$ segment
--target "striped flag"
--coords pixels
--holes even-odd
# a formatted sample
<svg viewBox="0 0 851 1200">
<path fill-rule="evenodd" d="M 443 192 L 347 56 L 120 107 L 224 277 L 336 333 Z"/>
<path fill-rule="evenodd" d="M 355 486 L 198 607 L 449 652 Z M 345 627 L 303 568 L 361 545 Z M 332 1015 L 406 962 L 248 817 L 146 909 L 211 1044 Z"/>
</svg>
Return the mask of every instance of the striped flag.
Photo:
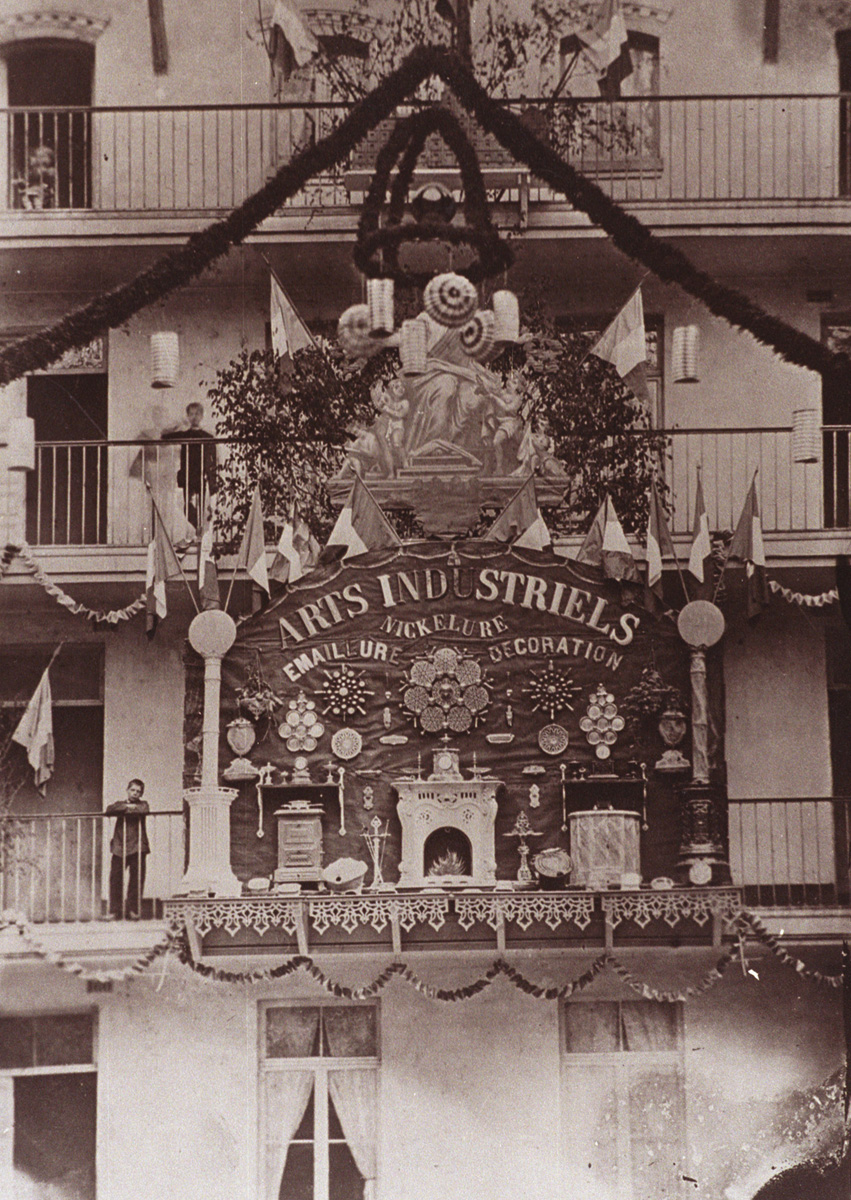
<svg viewBox="0 0 851 1200">
<path fill-rule="evenodd" d="M 711 599 L 714 592 L 714 585 L 712 561 L 712 545 L 700 474 L 698 474 L 695 501 L 695 511 L 692 543 L 689 557 L 688 570 L 699 585 L 694 591 L 694 599 Z"/>
<path fill-rule="evenodd" d="M 661 601 L 663 597 L 662 586 L 663 562 L 664 557 L 676 558 L 676 553 L 666 519 L 664 508 L 654 480 L 651 484 L 646 545 L 647 571 L 647 586 Z"/>
<path fill-rule="evenodd" d="M 540 550 L 551 545 L 551 536 L 537 503 L 534 480 L 531 474 L 497 517 L 492 525 L 484 535 L 484 540 L 492 540 L 512 543 L 514 546 Z"/>
<path fill-rule="evenodd" d="M 293 519 L 284 525 L 281 534 L 269 572 L 269 579 L 282 583 L 294 583 L 305 575 L 317 562 L 320 548 L 304 519 L 294 512 Z"/>
<path fill-rule="evenodd" d="M 315 345 L 314 340 L 275 275 L 270 273 L 270 315 L 272 348 L 279 358 L 292 357 L 297 351 Z"/>
<path fill-rule="evenodd" d="M 263 525 L 263 514 L 259 486 L 255 486 L 254 492 L 242 540 L 235 564 L 235 571 L 243 567 L 257 585 L 269 594 L 269 584 L 266 561 L 266 552 Z"/>
<path fill-rule="evenodd" d="M 374 549 L 401 545 L 401 541 L 368 488 L 360 477 L 356 476 L 352 490 L 342 509 L 326 544 L 320 555 L 319 562 L 325 564 L 365 553 Z"/>
<path fill-rule="evenodd" d="M 770 596 L 767 579 L 765 554 L 756 487 L 756 472 L 750 486 L 741 515 L 728 550 L 728 559 L 735 559 L 745 563 L 747 580 L 747 615 L 749 619 L 756 617 L 768 603 Z"/>
<path fill-rule="evenodd" d="M 611 499 L 607 493 L 576 556 L 576 561 L 600 567 L 606 577 L 629 582 L 638 581 L 639 577 L 638 568 Z"/>
<path fill-rule="evenodd" d="M 589 353 L 612 364 L 619 375 L 638 399 L 649 400 L 645 374 L 646 352 L 646 337 L 642 294 L 640 285 L 602 334 Z"/>
<path fill-rule="evenodd" d="M 153 515 L 153 537 L 148 546 L 146 576 L 146 633 L 149 639 L 154 636 L 159 621 L 167 616 L 166 585 L 168 580 L 180 575 L 180 566 L 162 523 L 155 508 Z"/>
<path fill-rule="evenodd" d="M 587 56 L 596 70 L 601 93 L 605 98 L 613 99 L 619 96 L 621 82 L 633 72 L 633 66 L 628 45 L 628 34 L 622 11 L 620 0 L 603 0 L 597 15 L 589 31 L 578 35 Z"/>
<path fill-rule="evenodd" d="M 52 698 L 48 667 L 45 671 L 19 722 L 11 736 L 12 740 L 26 749 L 28 760 L 34 772 L 34 783 L 43 796 L 47 782 L 53 773 L 55 758 L 52 719 Z"/>
</svg>

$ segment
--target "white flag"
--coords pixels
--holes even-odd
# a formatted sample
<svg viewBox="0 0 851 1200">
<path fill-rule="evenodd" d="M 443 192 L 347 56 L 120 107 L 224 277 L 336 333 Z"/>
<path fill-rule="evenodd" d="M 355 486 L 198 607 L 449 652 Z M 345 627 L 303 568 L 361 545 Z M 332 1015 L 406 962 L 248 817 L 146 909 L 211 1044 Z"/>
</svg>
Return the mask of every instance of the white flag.
<svg viewBox="0 0 851 1200">
<path fill-rule="evenodd" d="M 34 771 L 34 782 L 43 795 L 46 784 L 53 772 L 55 758 L 52 719 L 52 699 L 48 667 L 44 672 L 37 688 L 30 700 L 20 721 L 12 734 L 12 740 L 26 748 L 28 760 Z"/>
<path fill-rule="evenodd" d="M 270 278 L 271 287 L 270 312 L 272 348 L 279 357 L 292 356 L 299 350 L 315 345 L 313 338 L 276 279 L 273 273 Z"/>
</svg>

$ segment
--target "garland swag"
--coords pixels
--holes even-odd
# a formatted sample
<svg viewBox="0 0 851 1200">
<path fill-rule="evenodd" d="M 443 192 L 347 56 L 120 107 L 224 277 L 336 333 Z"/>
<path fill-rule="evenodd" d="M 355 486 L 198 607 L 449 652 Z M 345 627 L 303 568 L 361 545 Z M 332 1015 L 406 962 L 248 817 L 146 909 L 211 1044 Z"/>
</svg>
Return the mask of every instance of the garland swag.
<svg viewBox="0 0 851 1200">
<path fill-rule="evenodd" d="M 851 360 L 766 311 L 740 291 L 727 287 L 696 267 L 682 251 L 657 236 L 524 127 L 520 118 L 492 99 L 476 81 L 467 65 L 456 54 L 434 46 L 415 48 L 402 64 L 358 104 L 330 135 L 298 153 L 276 175 L 225 218 L 190 236 L 183 247 L 166 255 L 128 283 L 100 295 L 49 328 L 17 340 L 0 353 L 0 386 L 51 364 L 65 351 L 86 345 L 99 333 L 122 324 L 137 312 L 190 281 L 247 236 L 316 175 L 335 166 L 430 75 L 437 75 L 450 87 L 467 110 L 516 158 L 604 230 L 618 249 L 668 283 L 676 284 L 734 327 L 745 330 L 788 362 L 851 385 Z"/>
</svg>

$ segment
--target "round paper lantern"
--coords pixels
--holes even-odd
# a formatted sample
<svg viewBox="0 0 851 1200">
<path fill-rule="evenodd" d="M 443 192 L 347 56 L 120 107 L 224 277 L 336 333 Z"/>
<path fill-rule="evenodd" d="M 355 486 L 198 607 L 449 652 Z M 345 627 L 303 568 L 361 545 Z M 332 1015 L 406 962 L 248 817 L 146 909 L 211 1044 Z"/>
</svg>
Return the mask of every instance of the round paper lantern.
<svg viewBox="0 0 851 1200">
<path fill-rule="evenodd" d="M 677 620 L 678 631 L 685 642 L 693 648 L 708 648 L 720 641 L 725 629 L 725 621 L 722 611 L 713 603 L 706 600 L 694 600 L 686 604 L 679 613 Z"/>
<path fill-rule="evenodd" d="M 492 299 L 494 318 L 494 341 L 516 342 L 519 337 L 519 304 L 516 295 L 508 290 L 502 289 L 495 292 Z"/>
<path fill-rule="evenodd" d="M 371 335 L 370 309 L 367 304 L 352 305 L 342 313 L 338 321 L 337 335 L 340 346 L 349 356 L 358 357 L 374 352 L 379 348 Z"/>
<path fill-rule="evenodd" d="M 794 463 L 813 463 L 819 461 L 821 445 L 820 417 L 818 412 L 814 409 L 800 409 L 794 411 L 792 441 Z"/>
<path fill-rule="evenodd" d="M 479 310 L 474 315 L 472 319 L 461 329 L 460 338 L 462 346 L 469 356 L 480 361 L 486 358 L 493 348 L 495 340 L 494 335 L 495 316 L 491 310 Z"/>
<path fill-rule="evenodd" d="M 451 272 L 438 275 L 431 279 L 424 289 L 423 300 L 425 311 L 438 323 L 447 327 L 456 327 L 464 324 L 475 313 L 478 303 L 477 289 L 467 278 Z"/>
<path fill-rule="evenodd" d="M 672 373 L 674 382 L 697 382 L 699 378 L 698 371 L 699 341 L 699 327 L 694 325 L 676 327 L 673 332 L 672 345 Z"/>
<path fill-rule="evenodd" d="M 167 388 L 175 386 L 179 371 L 179 338 L 177 332 L 158 332 L 151 335 L 150 342 L 151 348 L 152 386 L 156 388 Z"/>
</svg>

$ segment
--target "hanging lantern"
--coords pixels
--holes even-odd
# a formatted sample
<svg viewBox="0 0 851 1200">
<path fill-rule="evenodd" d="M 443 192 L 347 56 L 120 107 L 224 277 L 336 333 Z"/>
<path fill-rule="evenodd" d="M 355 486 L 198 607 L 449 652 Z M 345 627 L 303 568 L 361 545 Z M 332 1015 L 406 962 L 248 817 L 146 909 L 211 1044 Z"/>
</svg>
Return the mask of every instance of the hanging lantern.
<svg viewBox="0 0 851 1200">
<path fill-rule="evenodd" d="M 793 459 L 795 463 L 814 463 L 819 461 L 821 445 L 821 438 L 820 419 L 818 411 L 814 409 L 798 409 L 793 412 L 793 422 L 792 441 Z"/>
<path fill-rule="evenodd" d="M 697 382 L 699 378 L 698 371 L 699 339 L 699 327 L 694 325 L 676 327 L 673 332 L 672 347 L 672 373 L 674 382 Z"/>
<path fill-rule="evenodd" d="M 432 319 L 444 326 L 452 328 L 465 324 L 477 309 L 478 301 L 477 289 L 473 283 L 464 276 L 451 272 L 435 275 L 424 288 L 423 301 L 425 310 Z"/>
<path fill-rule="evenodd" d="M 400 330 L 399 347 L 399 352 L 403 373 L 407 375 L 422 374 L 426 368 L 427 342 L 427 331 L 424 322 L 415 318 L 403 322 Z"/>
<path fill-rule="evenodd" d="M 372 278 L 367 280 L 367 294 L 370 328 L 370 332 L 373 337 L 383 337 L 388 336 L 393 332 L 394 324 L 394 281 L 390 278 Z"/>
<path fill-rule="evenodd" d="M 27 417 L 15 417 L 8 420 L 6 432 L 7 440 L 7 469 L 31 471 L 35 469 L 35 448 L 34 419 Z"/>
<path fill-rule="evenodd" d="M 352 305 L 342 313 L 338 321 L 337 335 L 340 346 L 350 357 L 361 357 L 379 348 L 370 335 L 371 325 L 369 308 L 367 304 Z"/>
<path fill-rule="evenodd" d="M 472 358 L 478 361 L 484 361 L 492 351 L 495 342 L 494 331 L 495 318 L 493 313 L 489 310 L 478 310 L 469 322 L 462 327 L 460 335 L 461 344 L 466 353 Z"/>
<path fill-rule="evenodd" d="M 494 340 L 498 342 L 516 342 L 519 337 L 519 305 L 517 297 L 512 291 L 502 289 L 495 292 L 492 299 L 494 318 Z"/>
<path fill-rule="evenodd" d="M 158 332 L 151 335 L 150 341 L 151 347 L 152 387 L 157 388 L 175 387 L 179 371 L 179 338 L 177 332 Z"/>
</svg>

